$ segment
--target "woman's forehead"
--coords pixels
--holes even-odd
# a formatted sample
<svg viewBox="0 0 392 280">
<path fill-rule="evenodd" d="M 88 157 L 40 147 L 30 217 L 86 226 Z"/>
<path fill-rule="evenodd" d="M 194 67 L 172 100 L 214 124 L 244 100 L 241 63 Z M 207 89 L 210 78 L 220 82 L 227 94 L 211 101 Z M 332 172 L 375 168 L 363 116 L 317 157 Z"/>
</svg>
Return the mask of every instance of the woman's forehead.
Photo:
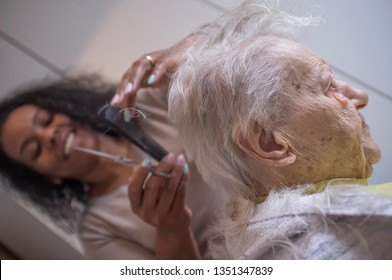
<svg viewBox="0 0 392 280">
<path fill-rule="evenodd" d="M 272 36 L 266 36 L 264 39 L 271 40 L 273 43 L 269 49 L 268 48 L 268 53 L 286 60 L 289 62 L 290 68 L 296 68 L 309 71 L 315 67 L 319 66 L 324 65 L 323 68 L 328 67 L 325 60 L 305 47 L 299 43 L 289 39 Z M 262 36 L 259 40 L 263 40 Z"/>
<path fill-rule="evenodd" d="M 31 104 L 25 104 L 13 110 L 9 115 L 6 121 L 7 122 L 10 120 L 25 120 L 33 116 L 36 112 L 36 111 L 40 109 L 38 106 Z"/>
</svg>

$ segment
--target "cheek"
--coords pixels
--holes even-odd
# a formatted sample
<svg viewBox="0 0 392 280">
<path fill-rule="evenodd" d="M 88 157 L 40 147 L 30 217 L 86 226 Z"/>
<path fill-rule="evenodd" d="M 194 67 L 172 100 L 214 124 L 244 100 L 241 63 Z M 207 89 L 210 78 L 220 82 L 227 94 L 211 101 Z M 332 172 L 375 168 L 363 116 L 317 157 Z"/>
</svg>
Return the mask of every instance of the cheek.
<svg viewBox="0 0 392 280">
<path fill-rule="evenodd" d="M 371 164 L 377 163 L 381 158 L 381 151 L 378 145 L 373 139 L 370 135 L 370 133 L 365 133 L 365 134 L 363 137 L 363 148 L 365 155 L 367 161 Z"/>
<path fill-rule="evenodd" d="M 42 151 L 40 158 L 32 162 L 27 163 L 27 166 L 39 173 L 46 174 L 50 174 L 58 168 L 58 161 L 54 154 L 47 151 Z"/>
<path fill-rule="evenodd" d="M 349 119 L 348 116 L 338 117 L 336 115 L 326 114 L 313 114 L 301 119 L 300 126 L 292 130 L 293 147 L 306 158 L 313 162 L 318 161 L 325 161 L 330 158 L 336 159 L 338 155 L 351 154 L 356 154 L 361 146 L 359 134 L 354 131 L 357 129 Z"/>
<path fill-rule="evenodd" d="M 21 142 L 25 137 L 23 133 L 23 130 L 19 130 L 15 128 L 3 127 L 3 131 L 1 132 L 0 145 L 2 150 L 5 154 L 5 155 L 14 160 L 19 161 L 20 161 L 20 157 L 19 148 L 20 147 L 22 142 Z"/>
</svg>

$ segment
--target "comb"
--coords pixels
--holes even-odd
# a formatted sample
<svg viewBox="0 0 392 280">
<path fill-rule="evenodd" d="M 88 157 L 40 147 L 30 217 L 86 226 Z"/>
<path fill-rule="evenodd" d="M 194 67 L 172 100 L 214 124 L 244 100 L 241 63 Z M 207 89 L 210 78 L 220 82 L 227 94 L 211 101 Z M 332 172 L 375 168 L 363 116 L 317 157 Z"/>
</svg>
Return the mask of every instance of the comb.
<svg viewBox="0 0 392 280">
<path fill-rule="evenodd" d="M 150 136 L 142 129 L 139 123 L 137 118 L 129 118 L 129 115 L 123 115 L 129 113 L 126 110 L 110 106 L 111 105 L 106 105 L 100 109 L 98 113 L 98 117 L 102 119 L 114 132 L 130 141 L 143 151 L 158 161 L 160 161 L 168 152 L 161 146 Z"/>
</svg>

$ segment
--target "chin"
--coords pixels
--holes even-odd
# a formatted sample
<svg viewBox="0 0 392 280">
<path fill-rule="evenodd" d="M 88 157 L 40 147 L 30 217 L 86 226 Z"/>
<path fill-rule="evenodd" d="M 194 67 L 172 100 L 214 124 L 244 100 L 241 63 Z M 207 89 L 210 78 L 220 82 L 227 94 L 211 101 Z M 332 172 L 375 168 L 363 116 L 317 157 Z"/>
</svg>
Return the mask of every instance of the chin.
<svg viewBox="0 0 392 280">
<path fill-rule="evenodd" d="M 366 161 L 370 164 L 374 164 L 380 161 L 381 157 L 381 151 L 379 147 L 375 141 L 369 136 L 370 137 L 366 137 L 363 141 L 363 150 Z"/>
<path fill-rule="evenodd" d="M 368 163 L 367 162 L 365 169 L 365 174 L 364 178 L 369 178 L 371 176 L 373 172 L 373 168 L 372 164 Z"/>
<path fill-rule="evenodd" d="M 368 178 L 372 175 L 373 171 L 373 167 L 372 165 L 380 161 L 381 157 L 381 152 L 378 146 L 377 145 L 373 145 L 370 147 L 364 147 L 364 153 L 366 161 L 365 171 L 365 175 L 364 173 L 365 178 Z"/>
<path fill-rule="evenodd" d="M 379 145 L 375 145 L 369 148 L 365 147 L 364 146 L 364 151 L 365 157 L 368 163 L 370 164 L 374 164 L 380 161 L 381 157 L 381 152 L 378 146 Z"/>
</svg>

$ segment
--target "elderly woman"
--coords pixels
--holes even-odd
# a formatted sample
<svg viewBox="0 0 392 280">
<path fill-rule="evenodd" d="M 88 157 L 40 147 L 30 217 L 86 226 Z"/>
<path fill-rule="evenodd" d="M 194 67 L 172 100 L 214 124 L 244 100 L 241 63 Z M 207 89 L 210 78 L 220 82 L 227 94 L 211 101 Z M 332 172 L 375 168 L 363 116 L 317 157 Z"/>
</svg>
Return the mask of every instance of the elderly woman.
<svg viewBox="0 0 392 280">
<path fill-rule="evenodd" d="M 169 97 L 169 108 L 171 116 L 180 133 L 188 154 L 196 163 L 204 179 L 211 184 L 226 188 L 230 191 L 232 199 L 223 212 L 221 232 L 211 241 L 212 251 L 216 258 L 275 259 L 349 259 L 392 258 L 392 200 L 384 195 L 371 192 L 372 188 L 363 186 L 372 172 L 372 165 L 380 160 L 381 153 L 370 134 L 368 125 L 358 111 L 367 105 L 369 97 L 366 93 L 335 79 L 328 65 L 324 60 L 292 40 L 298 28 L 312 23 L 310 19 L 298 18 L 282 12 L 275 6 L 247 2 L 203 29 L 203 35 L 188 53 L 185 63 L 180 66 L 174 78 Z"/>
</svg>

